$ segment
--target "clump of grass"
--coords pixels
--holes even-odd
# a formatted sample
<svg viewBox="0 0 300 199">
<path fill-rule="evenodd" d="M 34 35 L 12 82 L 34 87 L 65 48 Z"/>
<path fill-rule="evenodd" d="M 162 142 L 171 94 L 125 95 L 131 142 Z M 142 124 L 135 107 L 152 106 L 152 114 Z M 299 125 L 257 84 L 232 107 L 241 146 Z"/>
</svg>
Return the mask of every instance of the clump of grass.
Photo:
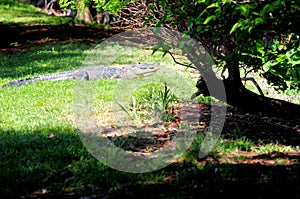
<svg viewBox="0 0 300 199">
<path fill-rule="evenodd" d="M 287 153 L 290 152 L 300 152 L 299 147 L 287 146 L 280 144 L 273 143 L 270 143 L 266 144 L 261 144 L 254 146 L 251 147 L 251 151 L 256 152 L 254 153 L 263 154 L 273 152 Z"/>
<path fill-rule="evenodd" d="M 251 148 L 255 146 L 255 143 L 248 139 L 230 140 L 224 139 L 220 139 L 217 149 L 220 152 L 224 154 L 227 153 L 231 152 L 246 151 L 250 151 L 253 149 Z"/>
<path fill-rule="evenodd" d="M 149 84 L 142 88 L 138 89 L 134 92 L 130 102 L 129 107 L 126 107 L 120 104 L 119 105 L 129 116 L 133 120 L 139 120 L 139 121 L 147 119 L 154 119 L 154 118 L 158 112 L 160 116 L 162 116 L 161 120 L 165 121 L 169 121 L 171 118 L 170 109 L 172 105 L 176 103 L 177 99 L 174 93 L 168 88 L 166 82 L 163 87 L 157 84 Z"/>
</svg>

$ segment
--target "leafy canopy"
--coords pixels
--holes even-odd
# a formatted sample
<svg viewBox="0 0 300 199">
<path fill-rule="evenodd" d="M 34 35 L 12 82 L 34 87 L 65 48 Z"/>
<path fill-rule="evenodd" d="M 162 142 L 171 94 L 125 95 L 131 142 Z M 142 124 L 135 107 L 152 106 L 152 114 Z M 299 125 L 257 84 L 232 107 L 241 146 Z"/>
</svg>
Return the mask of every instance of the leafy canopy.
<svg viewBox="0 0 300 199">
<path fill-rule="evenodd" d="M 247 74 L 252 71 L 258 72 L 265 77 L 278 89 L 299 89 L 300 85 L 300 61 L 299 40 L 300 2 L 296 1 L 292 1 L 276 0 L 271 2 L 265 1 L 256 1 L 202 0 L 194 1 L 195 0 L 174 1 L 164 0 L 159 2 L 163 7 L 165 11 L 165 17 L 161 20 L 161 24 L 173 22 L 174 26 L 185 24 L 185 28 L 183 32 L 195 38 L 208 48 L 215 57 L 218 65 L 223 67 L 224 71 L 231 67 L 232 61 L 238 61 L 241 68 Z"/>
<path fill-rule="evenodd" d="M 209 0 L 142 0 L 141 2 L 149 5 L 148 10 L 154 10 L 158 15 L 148 16 L 148 19 L 153 18 L 160 18 L 155 25 L 159 27 L 167 24 L 175 30 L 178 30 L 200 41 L 214 57 L 218 66 L 222 67 L 223 72 L 232 67 L 233 62 L 237 62 L 246 75 L 251 71 L 258 72 L 270 82 L 275 88 L 283 90 L 288 89 L 294 89 L 299 90 L 300 86 L 300 47 L 299 40 L 300 32 L 299 28 L 300 20 L 300 2 L 287 0 L 261 1 L 253 1 Z M 121 0 L 59 0 L 64 6 L 77 5 L 77 9 L 88 4 L 93 4 L 99 9 L 103 9 L 117 14 L 124 7 L 130 3 L 137 1 Z"/>
<path fill-rule="evenodd" d="M 87 5 L 94 5 L 98 11 L 100 11 L 104 10 L 109 11 L 113 13 L 117 13 L 119 11 L 130 2 L 132 2 L 129 0 L 60 0 L 60 5 L 63 7 L 71 7 L 74 9 L 81 9 L 85 7 Z"/>
</svg>

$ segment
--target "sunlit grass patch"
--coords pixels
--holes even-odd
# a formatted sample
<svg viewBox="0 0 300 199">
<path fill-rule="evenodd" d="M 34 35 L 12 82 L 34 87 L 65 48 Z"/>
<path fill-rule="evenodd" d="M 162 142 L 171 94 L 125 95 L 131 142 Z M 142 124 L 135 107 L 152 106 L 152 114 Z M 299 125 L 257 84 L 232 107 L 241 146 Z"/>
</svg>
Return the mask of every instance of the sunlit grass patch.
<svg viewBox="0 0 300 199">
<path fill-rule="evenodd" d="M 244 139 L 234 140 L 226 139 L 221 136 L 220 138 L 216 138 L 217 140 L 212 148 L 207 155 L 202 153 L 201 148 L 204 143 L 205 134 L 200 134 L 195 137 L 191 146 L 183 156 L 187 160 L 185 161 L 196 163 L 206 161 L 207 163 L 220 164 L 251 164 L 274 165 L 295 165 L 299 164 L 300 148 L 297 146 L 291 146 L 274 143 L 255 143 L 248 139 Z M 204 157 L 201 157 L 202 154 Z"/>
<path fill-rule="evenodd" d="M 258 154 L 269 153 L 273 152 L 286 153 L 300 152 L 300 148 L 298 147 L 288 146 L 280 144 L 272 143 L 268 143 L 270 144 L 260 144 L 255 146 L 251 148 L 251 152 L 252 151 Z"/>
<path fill-rule="evenodd" d="M 71 114 L 70 109 L 72 98 L 71 92 L 72 82 L 67 82 L 58 84 L 56 83 L 45 84 L 43 81 L 34 85 L 28 85 L 27 87 L 7 88 L 4 93 L 3 90 L 0 91 L 2 99 L 0 100 L 1 108 L 1 125 L 2 129 L 7 129 L 9 126 L 15 130 L 20 131 L 28 130 L 26 131 L 34 131 L 34 129 L 42 127 L 44 128 L 68 124 L 69 116 Z"/>
<path fill-rule="evenodd" d="M 66 23 L 70 20 L 69 18 L 61 17 L 49 16 L 41 12 L 40 9 L 31 5 L 17 1 L 9 0 L 2 0 L 0 3 L 0 22 L 3 24 L 11 25 L 15 24 L 30 25 L 58 25 Z"/>
</svg>

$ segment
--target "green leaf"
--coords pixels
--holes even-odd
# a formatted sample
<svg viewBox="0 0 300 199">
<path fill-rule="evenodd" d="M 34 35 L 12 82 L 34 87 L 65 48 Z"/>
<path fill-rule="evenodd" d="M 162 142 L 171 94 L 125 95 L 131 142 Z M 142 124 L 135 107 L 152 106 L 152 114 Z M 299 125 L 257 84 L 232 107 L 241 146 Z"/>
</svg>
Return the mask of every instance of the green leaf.
<svg viewBox="0 0 300 199">
<path fill-rule="evenodd" d="M 247 6 L 240 6 L 239 8 L 241 12 L 244 16 L 247 16 L 248 14 L 249 13 L 247 8 L 245 7 Z"/>
<path fill-rule="evenodd" d="M 266 4 L 262 10 L 262 14 L 265 14 L 273 11 L 274 9 L 274 5 L 270 4 L 267 4 L 267 6 Z"/>
<path fill-rule="evenodd" d="M 254 28 L 252 27 L 254 26 L 250 26 L 248 29 L 249 34 L 252 30 Z"/>
<path fill-rule="evenodd" d="M 292 64 L 293 68 L 295 65 L 300 65 L 300 60 L 296 60 L 298 61 L 293 61 Z"/>
<path fill-rule="evenodd" d="M 210 15 L 212 16 L 207 17 L 205 21 L 202 23 L 205 24 L 205 25 L 209 23 L 209 21 L 216 19 L 216 16 L 214 15 Z"/>
<path fill-rule="evenodd" d="M 286 54 L 286 56 L 290 58 L 291 57 L 296 53 L 298 52 L 294 49 L 289 50 Z"/>
<path fill-rule="evenodd" d="M 276 61 L 272 60 L 267 62 L 263 65 L 263 70 L 265 71 L 269 71 L 273 68 L 271 67 L 274 66 L 278 64 Z"/>
<path fill-rule="evenodd" d="M 258 16 L 260 16 L 262 15 L 258 12 L 252 12 L 251 14 Z"/>
<path fill-rule="evenodd" d="M 229 34 L 231 34 L 236 31 L 237 28 L 241 26 L 241 24 L 239 23 L 235 23 L 231 29 Z"/>
<path fill-rule="evenodd" d="M 166 21 L 170 21 L 175 20 L 175 18 L 170 16 L 168 16 L 167 18 L 166 16 Z"/>
<path fill-rule="evenodd" d="M 255 19 L 254 22 L 255 25 L 258 25 L 265 22 L 265 20 L 263 18 L 259 17 Z"/>
<path fill-rule="evenodd" d="M 202 16 L 207 13 L 207 9 L 204 9 L 198 16 L 198 17 L 196 18 L 201 19 Z M 197 21 L 198 21 L 198 20 L 197 19 Z"/>
<path fill-rule="evenodd" d="M 280 63 L 280 62 L 284 62 L 287 58 L 286 55 L 282 54 L 278 55 L 278 57 L 276 59 L 276 61 Z"/>
<path fill-rule="evenodd" d="M 219 7 L 218 3 L 214 3 L 210 5 L 206 8 L 208 8 Z"/>
<path fill-rule="evenodd" d="M 242 5 L 238 5 L 235 9 L 235 10 L 239 10 L 240 11 L 242 15 L 247 16 L 248 16 L 249 12 L 249 5 L 245 4 L 240 4 Z"/>
<path fill-rule="evenodd" d="M 151 5 L 147 8 L 150 10 L 152 10 L 156 8 L 156 6 L 152 5 Z"/>
</svg>

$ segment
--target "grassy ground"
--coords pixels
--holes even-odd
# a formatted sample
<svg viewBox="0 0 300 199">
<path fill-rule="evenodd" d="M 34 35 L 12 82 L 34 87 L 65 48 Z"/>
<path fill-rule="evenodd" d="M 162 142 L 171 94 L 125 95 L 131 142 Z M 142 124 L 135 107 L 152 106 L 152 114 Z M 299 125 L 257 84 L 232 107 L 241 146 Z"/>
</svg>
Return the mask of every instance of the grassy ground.
<svg viewBox="0 0 300 199">
<path fill-rule="evenodd" d="M 1 198 L 78 198 L 82 197 L 97 198 L 212 198 L 216 197 L 249 198 L 276 198 L 280 197 L 293 198 L 299 197 L 299 155 L 298 136 L 294 142 L 270 141 L 263 139 L 253 139 L 267 133 L 270 138 L 276 135 L 269 132 L 264 132 L 261 127 L 251 132 L 252 137 L 245 133 L 242 125 L 249 118 L 243 115 L 243 119 L 234 119 L 238 127 L 228 129 L 221 137 L 214 149 L 204 158 L 199 158 L 198 155 L 203 138 L 202 134 L 198 135 L 189 149 L 173 163 L 166 167 L 157 171 L 143 174 L 134 174 L 118 171 L 110 168 L 93 157 L 88 151 L 79 138 L 74 122 L 72 104 L 75 81 L 51 82 L 39 82 L 25 86 L 0 89 L 0 192 Z M 24 42 L 31 47 L 25 51 L 11 54 L 0 54 L 0 86 L 13 80 L 78 68 L 82 65 L 86 56 L 93 44 L 78 40 L 73 40 L 68 37 L 63 40 L 46 39 L 46 43 Z M 45 25 L 61 25 L 67 19 L 51 17 L 40 14 L 36 8 L 10 1 L 1 1 L 0 6 L 0 18 L 2 23 L 12 26 L 21 24 L 34 25 L 41 23 Z M 112 100 L 112 94 L 117 85 L 118 81 L 105 79 L 97 81 L 98 94 L 96 99 L 99 104 L 99 114 L 109 110 L 103 104 Z M 276 128 L 271 128 L 273 120 L 266 118 L 270 132 L 281 127 L 284 121 L 276 121 Z M 120 63 L 137 61 L 130 58 L 121 56 L 116 62 Z M 144 90 L 136 95 L 136 99 L 142 99 L 148 91 Z M 15 17 L 24 12 L 28 13 L 25 18 Z M 145 61 L 158 61 L 158 56 Z M 248 124 L 256 126 L 253 122 L 250 117 Z M 141 53 L 141 60 L 146 60 Z M 295 133 L 300 129 L 296 126 Z M 280 133 L 276 138 L 283 137 Z M 10 48 L 15 45 L 9 44 Z"/>
<path fill-rule="evenodd" d="M 48 16 L 40 12 L 40 9 L 28 4 L 25 4 L 17 1 L 7 0 L 2 0 L 0 3 L 0 10 L 1 14 L 0 21 L 2 24 L 29 25 L 59 25 L 63 23 L 65 23 L 70 19 L 66 18 L 59 18 L 52 16 Z"/>
</svg>

